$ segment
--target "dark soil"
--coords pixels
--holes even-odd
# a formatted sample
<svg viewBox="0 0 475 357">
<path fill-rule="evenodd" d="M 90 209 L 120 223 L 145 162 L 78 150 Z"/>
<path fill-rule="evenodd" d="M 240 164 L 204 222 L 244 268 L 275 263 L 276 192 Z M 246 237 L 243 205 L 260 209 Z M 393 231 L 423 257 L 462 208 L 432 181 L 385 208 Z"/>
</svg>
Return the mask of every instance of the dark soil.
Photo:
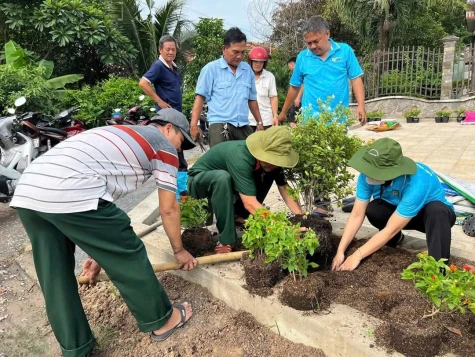
<svg viewBox="0 0 475 357">
<path fill-rule="evenodd" d="M 282 266 L 277 262 L 265 263 L 266 256 L 262 254 L 256 254 L 253 259 L 249 259 L 248 253 L 244 253 L 240 263 L 243 265 L 245 276 L 246 284 L 245 288 L 252 293 L 261 296 L 270 296 L 273 292 L 272 287 L 280 280 L 284 277 L 282 270 Z"/>
<path fill-rule="evenodd" d="M 321 350 L 294 343 L 278 335 L 276 327 L 263 327 L 248 313 L 229 309 L 225 303 L 216 299 L 204 288 L 173 275 L 161 274 L 159 279 L 173 302 L 188 300 L 192 303 L 194 315 L 187 323 L 164 342 L 153 342 L 148 334 L 140 332 L 136 322 L 113 285 L 106 283 L 82 292 L 81 295 L 88 319 L 98 341 L 93 356 L 121 356 L 128 357 L 143 356 L 166 357 L 183 357 L 187 356 L 204 357 L 214 356 L 219 357 L 264 356 L 285 357 L 283 356 L 321 357 L 325 356 Z"/>
<path fill-rule="evenodd" d="M 182 236 L 182 240 L 184 248 L 192 255 L 196 257 L 202 256 L 208 253 L 213 253 L 216 246 L 211 237 L 211 232 L 206 228 L 190 228 L 183 231 Z"/>
<path fill-rule="evenodd" d="M 308 310 L 319 311 L 323 293 L 326 284 L 323 278 L 316 274 L 311 274 L 305 279 L 300 280 L 300 279 L 295 280 L 290 274 L 283 283 L 283 289 L 280 298 L 283 303 L 297 310 L 307 311 Z"/>
<path fill-rule="evenodd" d="M 431 305 L 426 297 L 422 296 L 415 288 L 411 281 L 401 280 L 401 273 L 408 265 L 417 260 L 416 254 L 399 249 L 384 247 L 366 259 L 352 272 L 317 271 L 309 275 L 310 279 L 316 276 L 324 281 L 325 286 L 319 298 L 320 309 L 325 309 L 332 303 L 344 304 L 383 320 L 384 322 L 376 331 L 377 342 L 389 348 L 393 349 L 407 356 L 429 356 L 442 355 L 449 352 L 462 357 L 475 357 L 475 315 L 469 312 L 462 314 L 458 312 L 448 313 L 439 313 L 430 318 L 421 319 L 423 315 L 432 313 Z M 293 289 L 306 289 L 309 293 L 307 307 L 311 304 L 312 294 L 315 290 L 315 282 L 309 279 L 307 288 L 289 286 L 289 290 L 285 294 L 293 293 Z M 347 257 L 351 254 L 366 241 L 353 241 L 347 251 Z M 475 265 L 457 258 L 450 261 L 460 267 L 464 264 Z M 289 305 L 288 298 L 283 292 L 282 300 Z M 461 336 L 453 331 L 461 331 Z"/>
<path fill-rule="evenodd" d="M 301 223 L 301 227 L 311 228 L 315 232 L 319 242 L 319 246 L 313 256 L 308 258 L 309 260 L 318 264 L 322 268 L 330 268 L 333 257 L 338 245 L 334 246 L 332 242 L 332 227 L 330 222 L 320 217 L 312 215 L 304 216 L 298 215 L 288 218 L 294 224 Z"/>
</svg>

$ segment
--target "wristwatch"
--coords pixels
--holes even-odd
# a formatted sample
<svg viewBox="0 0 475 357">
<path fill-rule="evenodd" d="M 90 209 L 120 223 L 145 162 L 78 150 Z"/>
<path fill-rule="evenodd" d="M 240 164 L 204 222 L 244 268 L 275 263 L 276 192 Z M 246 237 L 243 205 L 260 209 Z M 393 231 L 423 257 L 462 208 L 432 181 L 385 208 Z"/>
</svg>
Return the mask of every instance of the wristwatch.
<svg viewBox="0 0 475 357">
<path fill-rule="evenodd" d="M 263 125 L 263 122 L 257 122 L 257 126 L 262 125 Z"/>
</svg>

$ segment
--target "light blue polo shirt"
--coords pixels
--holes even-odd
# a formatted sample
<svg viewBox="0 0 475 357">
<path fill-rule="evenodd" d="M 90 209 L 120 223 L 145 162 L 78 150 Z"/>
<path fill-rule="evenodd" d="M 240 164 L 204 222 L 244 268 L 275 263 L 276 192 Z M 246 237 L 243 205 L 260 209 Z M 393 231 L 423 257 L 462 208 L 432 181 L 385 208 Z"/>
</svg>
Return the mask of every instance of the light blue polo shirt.
<svg viewBox="0 0 475 357">
<path fill-rule="evenodd" d="M 204 97 L 208 105 L 208 121 L 210 124 L 217 123 L 228 123 L 238 127 L 249 125 L 248 115 L 249 111 L 248 101 L 257 99 L 254 73 L 249 65 L 242 61 L 236 69 L 236 74 L 234 74 L 222 56 L 221 58 L 207 64 L 201 71 L 198 79 L 195 93 Z"/>
<path fill-rule="evenodd" d="M 324 60 L 319 56 L 315 55 L 310 49 L 305 49 L 298 55 L 293 73 L 290 80 L 290 85 L 297 87 L 304 85 L 302 101 L 302 106 L 304 109 L 311 106 L 314 112 L 318 113 L 318 105 L 317 100 L 320 99 L 325 103 L 328 97 L 333 97 L 329 104 L 332 111 L 339 104 L 349 107 L 350 100 L 349 91 L 349 80 L 353 80 L 363 75 L 363 71 L 351 47 L 345 43 L 337 43 L 330 38 L 331 48 L 327 56 Z"/>
<path fill-rule="evenodd" d="M 421 163 L 417 162 L 417 170 L 415 174 L 411 175 L 405 175 L 395 178 L 389 186 L 383 188 L 382 199 L 391 204 L 397 206 L 396 213 L 400 216 L 406 218 L 414 218 L 424 206 L 433 201 L 440 201 L 453 209 L 453 205 L 446 200 L 445 196 L 445 192 L 436 174 L 427 166 Z M 380 189 L 381 185 L 371 185 L 366 182 L 366 175 L 361 173 L 358 178 L 356 190 L 356 198 L 367 203 L 371 198 L 376 199 L 380 198 Z"/>
</svg>

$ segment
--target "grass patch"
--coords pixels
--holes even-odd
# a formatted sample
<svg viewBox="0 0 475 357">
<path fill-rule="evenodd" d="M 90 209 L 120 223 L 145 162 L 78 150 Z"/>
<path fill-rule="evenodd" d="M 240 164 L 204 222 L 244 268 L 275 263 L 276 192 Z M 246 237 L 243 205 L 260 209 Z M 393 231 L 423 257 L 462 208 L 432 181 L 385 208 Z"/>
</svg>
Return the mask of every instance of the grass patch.
<svg viewBox="0 0 475 357">
<path fill-rule="evenodd" d="M 93 329 L 95 338 L 97 342 L 96 349 L 101 352 L 105 352 L 115 341 L 120 332 L 117 329 L 106 326 L 98 326 Z"/>
</svg>

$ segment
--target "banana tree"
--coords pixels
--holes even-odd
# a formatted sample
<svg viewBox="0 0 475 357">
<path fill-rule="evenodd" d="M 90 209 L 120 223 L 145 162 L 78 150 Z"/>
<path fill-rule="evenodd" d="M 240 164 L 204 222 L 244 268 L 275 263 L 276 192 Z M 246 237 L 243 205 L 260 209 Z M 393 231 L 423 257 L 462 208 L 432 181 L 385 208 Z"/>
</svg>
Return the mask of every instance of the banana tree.
<svg viewBox="0 0 475 357">
<path fill-rule="evenodd" d="M 8 41 L 4 46 L 5 52 L 5 60 L 6 64 L 16 69 L 29 66 L 40 68 L 43 77 L 46 81 L 46 83 L 49 88 L 58 90 L 64 88 L 68 84 L 77 82 L 85 77 L 81 74 L 73 74 L 52 78 L 51 77 L 54 68 L 54 64 L 52 61 L 42 60 L 36 63 L 32 58 L 31 54 L 12 41 Z M 62 92 L 58 91 L 59 96 Z"/>
</svg>

